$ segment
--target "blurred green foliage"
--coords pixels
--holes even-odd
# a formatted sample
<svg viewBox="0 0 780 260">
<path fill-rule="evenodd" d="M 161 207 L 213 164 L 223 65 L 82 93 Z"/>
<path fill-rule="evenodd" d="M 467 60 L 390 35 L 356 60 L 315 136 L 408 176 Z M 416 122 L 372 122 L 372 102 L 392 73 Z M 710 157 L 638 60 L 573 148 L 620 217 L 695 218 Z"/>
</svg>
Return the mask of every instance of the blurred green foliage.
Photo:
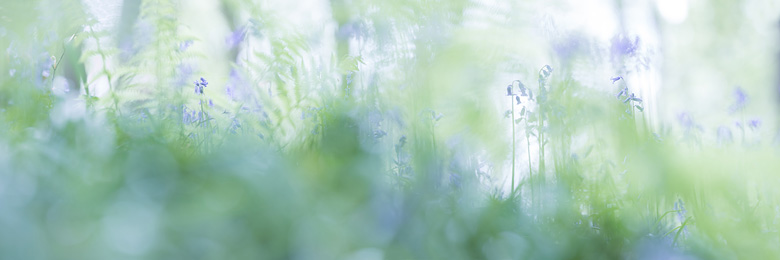
<svg viewBox="0 0 780 260">
<path fill-rule="evenodd" d="M 280 2 L 247 0 L 205 1 L 114 1 L 116 16 L 97 12 L 95 1 L 36 0 L 0 2 L 0 115 L 0 258 L 6 259 L 699 259 L 780 259 L 777 148 L 765 136 L 772 123 L 744 117 L 755 105 L 748 103 L 727 118 L 739 124 L 709 132 L 686 114 L 679 115 L 680 125 L 674 127 L 654 113 L 666 100 L 644 97 L 634 81 L 601 79 L 602 89 L 582 82 L 581 68 L 594 60 L 611 61 L 616 75 L 636 75 L 648 57 L 627 39 L 602 49 L 592 42 L 548 46 L 532 27 L 534 11 L 546 3 L 510 3 L 500 8 L 484 7 L 484 1 L 319 1 L 329 23 L 302 29 L 282 13 Z M 680 27 L 660 25 L 662 36 L 707 20 L 692 7 L 690 22 Z M 711 33 L 725 38 L 741 30 L 723 19 Z M 203 76 L 209 83 L 201 94 L 193 84 Z M 773 85 L 744 75 L 733 78 L 756 84 Z M 667 54 L 674 60 L 686 55 L 672 46 Z"/>
</svg>

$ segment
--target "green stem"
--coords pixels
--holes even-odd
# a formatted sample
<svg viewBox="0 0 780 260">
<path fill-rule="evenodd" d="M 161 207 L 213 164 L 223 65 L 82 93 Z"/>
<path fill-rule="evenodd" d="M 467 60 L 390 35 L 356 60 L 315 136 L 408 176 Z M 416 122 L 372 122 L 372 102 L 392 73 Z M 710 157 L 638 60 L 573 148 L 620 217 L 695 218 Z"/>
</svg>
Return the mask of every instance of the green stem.
<svg viewBox="0 0 780 260">
<path fill-rule="evenodd" d="M 513 103 L 514 101 L 512 97 L 514 96 L 510 96 L 510 104 L 512 107 L 512 117 L 511 121 L 512 127 L 512 168 L 511 193 L 514 194 L 515 190 L 515 162 L 516 150 L 515 139 L 516 141 L 514 115 L 515 107 Z"/>
<path fill-rule="evenodd" d="M 528 121 L 527 110 L 525 116 L 525 120 L 526 131 L 525 135 L 526 137 L 527 149 L 528 165 L 529 173 L 529 177 L 531 181 L 531 191 L 532 201 L 535 197 L 534 179 L 533 176 L 530 146 L 530 137 L 528 127 Z"/>
</svg>

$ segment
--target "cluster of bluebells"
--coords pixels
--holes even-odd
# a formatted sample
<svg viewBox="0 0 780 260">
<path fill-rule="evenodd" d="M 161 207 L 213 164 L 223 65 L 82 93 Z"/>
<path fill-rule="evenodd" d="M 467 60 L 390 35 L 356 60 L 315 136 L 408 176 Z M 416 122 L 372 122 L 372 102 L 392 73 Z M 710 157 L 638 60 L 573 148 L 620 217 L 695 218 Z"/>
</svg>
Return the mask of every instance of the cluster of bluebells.
<svg viewBox="0 0 780 260">
<path fill-rule="evenodd" d="M 611 47 L 610 51 L 613 57 L 630 56 L 628 57 L 635 56 L 637 53 L 639 48 L 640 42 L 638 37 L 631 38 L 624 35 L 617 35 L 612 38 L 611 43 Z"/>
<path fill-rule="evenodd" d="M 515 98 L 516 104 L 521 104 L 521 100 L 519 96 L 528 97 L 529 100 L 533 100 L 533 94 L 529 88 L 526 88 L 524 84 L 519 80 L 515 80 L 512 84 L 508 85 L 507 88 L 507 96 L 514 96 Z M 514 85 L 514 82 L 518 82 L 518 87 L 520 91 L 520 94 L 518 94 L 514 93 L 513 89 Z"/>
<path fill-rule="evenodd" d="M 539 93 L 537 101 L 540 103 L 545 103 L 547 99 L 547 90 L 545 87 L 547 84 L 549 77 L 552 75 L 553 69 L 552 67 L 548 65 L 544 65 L 540 70 L 539 72 L 539 76 L 538 80 L 539 84 Z"/>
<path fill-rule="evenodd" d="M 623 103 L 632 105 L 633 106 L 637 108 L 638 110 L 643 111 L 644 108 L 641 105 L 643 100 L 635 95 L 635 93 L 629 91 L 629 90 L 626 84 L 622 90 L 617 94 L 616 93 L 616 98 L 621 99 L 621 97 L 625 97 L 625 99 L 623 99 Z M 621 76 L 617 76 L 610 79 L 611 80 L 613 84 L 623 79 Z M 626 111 L 629 112 L 630 114 L 630 111 Z"/>
<path fill-rule="evenodd" d="M 202 77 L 201 77 L 199 82 L 198 80 L 194 81 L 195 86 L 195 90 L 194 88 L 196 94 L 203 94 L 204 92 L 204 88 L 208 86 L 208 82 Z"/>
<path fill-rule="evenodd" d="M 200 122 L 200 121 L 205 119 L 205 115 L 202 111 L 190 110 L 185 106 L 182 110 L 182 123 L 186 125 L 195 123 Z"/>
<path fill-rule="evenodd" d="M 684 206 L 682 199 L 678 199 L 678 201 L 674 203 L 674 210 L 676 211 L 677 215 L 677 219 L 681 224 L 686 222 L 687 218 L 687 211 Z M 687 225 L 685 226 L 684 226 L 682 231 L 685 236 L 689 233 L 687 229 Z"/>
<path fill-rule="evenodd" d="M 699 124 L 695 122 L 693 118 L 688 112 L 677 113 L 677 118 L 678 122 L 686 131 L 695 130 L 704 131 L 704 128 Z"/>
</svg>

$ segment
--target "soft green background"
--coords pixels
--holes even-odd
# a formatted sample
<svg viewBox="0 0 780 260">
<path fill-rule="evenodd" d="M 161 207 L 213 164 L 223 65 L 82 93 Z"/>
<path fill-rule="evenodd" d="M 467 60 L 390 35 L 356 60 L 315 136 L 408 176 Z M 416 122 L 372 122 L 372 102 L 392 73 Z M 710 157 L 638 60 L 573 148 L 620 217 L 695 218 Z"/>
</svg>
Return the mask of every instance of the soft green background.
<svg viewBox="0 0 780 260">
<path fill-rule="evenodd" d="M 267 1 L 142 1 L 8 0 L 0 4 L 0 120 L 0 259 L 697 259 L 780 259 L 777 129 L 780 3 L 771 0 L 727 1 L 349 1 L 345 0 Z M 615 96 L 624 87 L 643 101 L 627 102 Z M 209 81 L 203 95 L 195 94 L 193 81 L 202 77 Z M 507 84 L 515 95 L 522 91 L 516 80 L 535 96 L 507 97 Z M 734 93 L 740 89 L 748 97 L 740 102 Z"/>
</svg>

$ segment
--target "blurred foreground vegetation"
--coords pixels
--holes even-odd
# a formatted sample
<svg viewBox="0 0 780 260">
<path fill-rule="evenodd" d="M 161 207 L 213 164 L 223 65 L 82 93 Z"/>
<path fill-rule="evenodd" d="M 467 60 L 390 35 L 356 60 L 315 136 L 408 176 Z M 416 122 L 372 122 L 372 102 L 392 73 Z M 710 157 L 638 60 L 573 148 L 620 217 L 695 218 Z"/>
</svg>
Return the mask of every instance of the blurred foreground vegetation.
<svg viewBox="0 0 780 260">
<path fill-rule="evenodd" d="M 102 4 L 69 0 L 9 1 L 0 5 L 0 152 L 0 259 L 666 259 L 780 259 L 780 195 L 776 190 L 780 166 L 770 113 L 755 112 L 775 109 L 768 95 L 774 64 L 760 58 L 743 57 L 745 70 L 765 65 L 750 78 L 734 67 L 718 77 L 750 81 L 751 86 L 718 88 L 707 99 L 720 100 L 704 119 L 727 124 L 711 126 L 698 122 L 695 111 L 677 113 L 661 110 L 669 106 L 687 106 L 674 93 L 657 95 L 641 82 L 658 61 L 635 37 L 616 36 L 604 45 L 576 32 L 545 31 L 533 25 L 545 20 L 530 14 L 547 4 L 532 1 L 491 7 L 482 1 L 307 1 L 326 16 L 323 24 L 315 14 L 295 20 L 286 16 L 283 1 L 110 1 Z M 722 36 L 740 29 L 718 27 L 706 35 Z M 703 15 L 692 6 L 689 25 L 701 22 Z M 670 78 L 671 85 L 698 81 L 690 78 Z M 661 25 L 660 35 L 683 29 Z M 739 14 L 724 14 L 724 18 L 739 20 Z M 754 6 L 760 0 L 732 4 Z M 669 46 L 666 56 L 681 52 Z M 724 3 L 712 10 L 732 8 Z"/>
</svg>

